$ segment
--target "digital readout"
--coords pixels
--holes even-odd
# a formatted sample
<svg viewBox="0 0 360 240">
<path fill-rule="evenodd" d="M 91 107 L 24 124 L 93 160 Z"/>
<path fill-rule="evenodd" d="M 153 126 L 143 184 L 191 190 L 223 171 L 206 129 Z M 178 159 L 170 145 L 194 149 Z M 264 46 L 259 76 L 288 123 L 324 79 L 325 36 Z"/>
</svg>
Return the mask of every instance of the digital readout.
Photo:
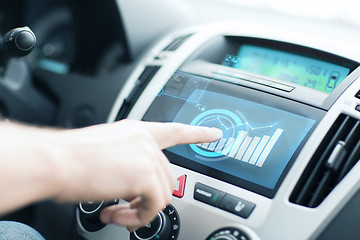
<svg viewBox="0 0 360 240">
<path fill-rule="evenodd" d="M 286 52 L 257 46 L 244 44 L 239 49 L 236 63 L 233 64 L 233 67 L 246 71 L 293 83 L 321 91 L 326 93 L 330 93 L 346 78 L 350 71 L 348 68 L 331 63 L 307 57 Z"/>
</svg>

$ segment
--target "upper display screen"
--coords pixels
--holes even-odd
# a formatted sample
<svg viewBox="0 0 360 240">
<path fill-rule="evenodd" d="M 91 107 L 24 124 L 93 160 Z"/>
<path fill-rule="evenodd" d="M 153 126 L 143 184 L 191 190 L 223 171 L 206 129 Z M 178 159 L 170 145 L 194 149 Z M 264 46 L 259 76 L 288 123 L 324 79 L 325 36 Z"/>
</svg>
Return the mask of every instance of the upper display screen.
<svg viewBox="0 0 360 240">
<path fill-rule="evenodd" d="M 233 64 L 232 67 L 246 71 L 293 83 L 318 90 L 330 94 L 348 75 L 350 71 L 348 68 L 334 64 L 304 56 L 299 55 L 278 50 L 251 45 L 243 44 L 239 49 L 236 60 Z"/>
<path fill-rule="evenodd" d="M 201 126 L 216 127 L 223 131 L 223 138 L 219 142 L 176 146 L 167 149 L 170 161 L 185 167 L 260 193 L 270 196 L 273 191 L 292 157 L 314 124 L 315 120 L 287 111 L 245 99 L 241 95 L 237 90 L 242 87 L 231 84 L 183 73 L 178 71 L 167 83 L 152 104 L 145 115 L 143 120 L 165 122 L 169 121 Z"/>
</svg>

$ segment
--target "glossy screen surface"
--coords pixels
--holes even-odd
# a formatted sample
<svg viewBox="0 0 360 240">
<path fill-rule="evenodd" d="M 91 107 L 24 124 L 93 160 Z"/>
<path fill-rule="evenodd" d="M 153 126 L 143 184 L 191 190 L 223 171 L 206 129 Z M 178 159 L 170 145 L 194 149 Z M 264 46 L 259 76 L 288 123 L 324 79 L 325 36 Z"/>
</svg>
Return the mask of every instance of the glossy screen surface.
<svg viewBox="0 0 360 240">
<path fill-rule="evenodd" d="M 185 167 L 240 186 L 245 186 L 251 190 L 257 192 L 258 187 L 270 190 L 274 189 L 289 162 L 297 149 L 314 124 L 315 120 L 273 107 L 245 99 L 236 93 L 237 86 L 180 72 L 176 72 L 158 95 L 148 110 L 143 119 L 148 121 L 171 122 L 178 122 L 186 124 L 220 128 L 223 132 L 223 138 L 219 142 L 175 146 L 167 149 L 166 153 L 170 154 L 169 159 L 174 163 Z"/>
</svg>

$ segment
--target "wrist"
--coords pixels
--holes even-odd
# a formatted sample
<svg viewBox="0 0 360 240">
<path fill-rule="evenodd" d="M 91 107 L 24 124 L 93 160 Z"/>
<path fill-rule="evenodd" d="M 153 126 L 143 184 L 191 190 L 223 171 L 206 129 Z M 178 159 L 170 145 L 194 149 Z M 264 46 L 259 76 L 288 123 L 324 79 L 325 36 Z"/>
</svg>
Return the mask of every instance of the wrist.
<svg viewBox="0 0 360 240">
<path fill-rule="evenodd" d="M 34 202 L 51 198 L 56 195 L 59 188 L 59 169 L 61 165 L 57 158 L 58 154 L 53 139 L 53 130 L 29 127 L 24 125 L 8 122 L 2 122 L 0 125 L 0 131 L 5 138 L 0 147 L 1 158 L 0 161 L 4 171 L 1 171 L 0 181 L 0 189 L 4 194 L 2 197 L 3 206 L 0 208 L 0 212 L 4 212 L 21 207 Z"/>
</svg>

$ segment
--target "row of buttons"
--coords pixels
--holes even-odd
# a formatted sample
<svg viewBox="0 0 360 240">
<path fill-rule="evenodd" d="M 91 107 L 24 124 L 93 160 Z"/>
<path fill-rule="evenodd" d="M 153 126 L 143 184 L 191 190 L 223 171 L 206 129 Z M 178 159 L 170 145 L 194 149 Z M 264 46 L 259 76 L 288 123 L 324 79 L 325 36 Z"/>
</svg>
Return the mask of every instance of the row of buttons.
<svg viewBox="0 0 360 240">
<path fill-rule="evenodd" d="M 208 186 L 200 183 L 196 183 L 194 191 L 194 199 L 203 202 L 234 214 L 244 218 L 248 218 L 255 207 L 255 204 L 244 200 L 235 196 L 229 194 Z"/>
<path fill-rule="evenodd" d="M 255 207 L 255 204 L 249 202 L 237 197 L 200 183 L 196 183 L 194 191 L 194 199 L 208 204 L 219 208 L 237 215 L 244 218 L 248 218 L 251 213 Z M 174 190 L 173 195 L 180 198 L 184 197 L 184 192 L 186 180 L 186 175 L 181 175 L 177 180 L 177 184 Z"/>
<path fill-rule="evenodd" d="M 355 95 L 356 98 L 360 99 L 360 89 Z M 356 110 L 360 112 L 360 105 L 358 105 L 355 107 L 355 111 Z"/>
<path fill-rule="evenodd" d="M 355 95 L 356 98 L 360 99 L 360 89 Z M 360 105 L 358 104 L 355 108 L 355 110 L 359 111 L 360 113 Z"/>
</svg>

